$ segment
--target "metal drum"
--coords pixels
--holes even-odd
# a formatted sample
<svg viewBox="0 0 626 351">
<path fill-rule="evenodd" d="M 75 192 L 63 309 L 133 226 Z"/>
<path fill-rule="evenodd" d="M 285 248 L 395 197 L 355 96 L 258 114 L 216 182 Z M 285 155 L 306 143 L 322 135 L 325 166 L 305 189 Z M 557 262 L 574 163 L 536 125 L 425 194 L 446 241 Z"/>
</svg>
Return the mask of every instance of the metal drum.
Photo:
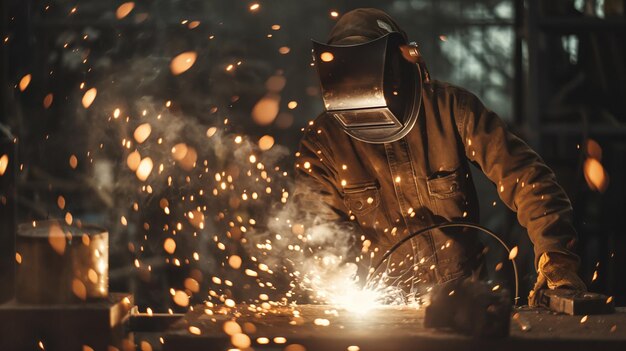
<svg viewBox="0 0 626 351">
<path fill-rule="evenodd" d="M 104 229 L 89 225 L 75 226 L 70 226 L 61 221 L 55 220 L 48 220 L 22 224 L 18 226 L 16 242 L 16 258 L 17 262 L 16 283 L 16 300 L 22 303 L 42 304 L 59 303 L 69 303 L 106 298 L 108 294 L 108 232 Z"/>
</svg>

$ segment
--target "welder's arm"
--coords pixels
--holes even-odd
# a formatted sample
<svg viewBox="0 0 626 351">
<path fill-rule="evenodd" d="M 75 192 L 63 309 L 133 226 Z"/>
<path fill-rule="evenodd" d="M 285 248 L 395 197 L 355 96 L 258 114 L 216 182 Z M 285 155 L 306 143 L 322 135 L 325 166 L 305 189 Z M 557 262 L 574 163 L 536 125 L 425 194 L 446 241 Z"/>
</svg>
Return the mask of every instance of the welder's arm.
<svg viewBox="0 0 626 351">
<path fill-rule="evenodd" d="M 298 205 L 298 210 L 306 216 L 314 216 L 324 221 L 338 221 L 347 220 L 347 210 L 340 194 L 334 184 L 336 177 L 336 171 L 324 152 L 322 146 L 308 135 L 305 135 L 300 144 L 299 150 L 297 154 L 295 167 L 296 177 L 296 183 L 294 193 L 294 202 Z"/>
<path fill-rule="evenodd" d="M 517 217 L 521 225 L 525 227 L 534 246 L 535 262 L 539 274 L 551 288 L 566 286 L 578 289 L 585 289 L 585 285 L 576 274 L 579 258 L 571 251 L 576 241 L 576 232 L 572 223 L 573 212 L 570 201 L 564 191 L 557 182 L 554 173 L 534 151 L 522 140 L 508 131 L 503 121 L 493 112 L 484 107 L 478 98 L 466 92 L 460 99 L 461 108 L 456 111 L 462 119 L 457 121 L 468 159 L 478 165 L 491 181 L 496 184 L 499 196 L 506 205 L 517 213 Z"/>
</svg>

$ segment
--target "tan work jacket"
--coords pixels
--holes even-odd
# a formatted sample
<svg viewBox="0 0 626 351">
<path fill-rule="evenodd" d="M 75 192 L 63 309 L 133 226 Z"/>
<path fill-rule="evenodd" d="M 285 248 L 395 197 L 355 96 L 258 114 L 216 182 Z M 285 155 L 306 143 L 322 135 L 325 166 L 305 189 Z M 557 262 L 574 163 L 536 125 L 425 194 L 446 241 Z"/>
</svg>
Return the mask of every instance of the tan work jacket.
<svg viewBox="0 0 626 351">
<path fill-rule="evenodd" d="M 544 252 L 561 252 L 569 254 L 577 236 L 572 225 L 572 209 L 569 199 L 557 182 L 552 171 L 528 145 L 507 130 L 504 122 L 493 112 L 484 107 L 477 97 L 465 90 L 446 83 L 433 81 L 424 84 L 422 105 L 418 121 L 406 137 L 393 143 L 375 144 L 360 142 L 347 135 L 334 118 L 321 114 L 306 130 L 297 156 L 295 199 L 302 211 L 312 211 L 323 220 L 352 223 L 358 250 L 365 239 L 368 254 L 377 250 L 378 258 L 399 239 L 426 226 L 445 221 L 479 222 L 477 193 L 468 166 L 469 161 L 481 169 L 495 185 L 502 201 L 517 214 L 520 224 L 527 229 L 537 257 Z M 431 231 L 415 239 L 402 253 L 407 263 L 419 262 L 421 278 L 424 282 L 442 283 L 469 274 L 482 250 L 474 231 L 448 229 Z"/>
</svg>

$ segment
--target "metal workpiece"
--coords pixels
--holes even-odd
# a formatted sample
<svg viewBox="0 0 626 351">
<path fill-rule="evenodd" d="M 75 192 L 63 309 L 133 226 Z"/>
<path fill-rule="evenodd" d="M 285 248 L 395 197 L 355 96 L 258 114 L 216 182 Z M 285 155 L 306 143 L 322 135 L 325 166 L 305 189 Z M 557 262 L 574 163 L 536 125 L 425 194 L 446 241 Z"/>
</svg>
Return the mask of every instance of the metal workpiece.
<svg viewBox="0 0 626 351">
<path fill-rule="evenodd" d="M 567 289 L 543 289 L 538 291 L 538 304 L 555 312 L 571 315 L 586 315 L 607 314 L 615 312 L 613 298 L 602 294 L 590 292 L 579 291 Z"/>
</svg>

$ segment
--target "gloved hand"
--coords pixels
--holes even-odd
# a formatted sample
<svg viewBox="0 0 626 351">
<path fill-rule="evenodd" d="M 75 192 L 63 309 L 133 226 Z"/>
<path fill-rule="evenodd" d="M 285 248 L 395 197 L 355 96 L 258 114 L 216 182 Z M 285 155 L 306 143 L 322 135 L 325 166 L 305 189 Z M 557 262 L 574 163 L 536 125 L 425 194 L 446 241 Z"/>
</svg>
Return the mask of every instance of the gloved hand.
<svg viewBox="0 0 626 351">
<path fill-rule="evenodd" d="M 538 303 L 535 298 L 539 290 L 547 288 L 551 289 L 562 288 L 566 288 L 581 291 L 587 291 L 585 283 L 581 280 L 577 274 L 578 262 L 577 258 L 566 254 L 555 252 L 546 252 L 541 255 L 538 264 L 538 275 L 537 280 L 533 289 L 529 294 L 528 300 L 530 306 L 536 306 Z"/>
</svg>

